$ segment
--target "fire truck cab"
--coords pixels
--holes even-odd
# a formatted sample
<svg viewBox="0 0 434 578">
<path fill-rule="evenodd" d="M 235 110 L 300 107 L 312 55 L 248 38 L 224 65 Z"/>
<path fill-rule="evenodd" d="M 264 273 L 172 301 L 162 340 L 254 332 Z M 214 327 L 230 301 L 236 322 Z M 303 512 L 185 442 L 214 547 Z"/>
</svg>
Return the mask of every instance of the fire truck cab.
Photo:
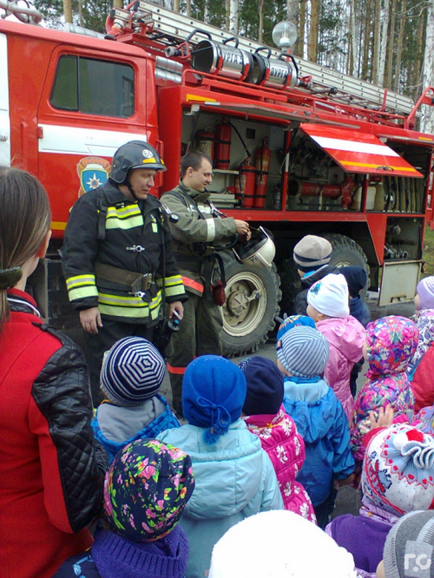
<svg viewBox="0 0 434 578">
<path fill-rule="evenodd" d="M 48 257 L 35 274 L 32 287 L 46 318 L 63 325 L 70 315 L 60 264 L 62 240 L 70 209 L 78 197 L 106 181 L 113 153 L 121 144 L 133 139 L 147 140 L 162 153 L 169 170 L 158 178 L 155 194 L 159 196 L 178 184 L 181 155 L 189 148 L 199 148 L 211 156 L 215 167 L 210 199 L 224 214 L 249 221 L 252 227 L 265 226 L 275 239 L 276 257 L 272 268 L 252 269 L 229 257 L 225 258 L 228 297 L 222 311 L 224 322 L 224 345 L 227 356 L 254 351 L 272 328 L 280 311 L 292 314 L 292 303 L 300 283 L 292 258 L 292 248 L 305 233 L 327 236 L 334 246 L 332 263 L 341 266 L 352 264 L 367 268 L 370 288 L 380 290 L 380 304 L 413 299 L 421 268 L 425 220 L 432 220 L 433 158 L 434 136 L 413 130 L 421 105 L 433 105 L 434 89 L 428 88 L 416 105 L 404 97 L 339 74 L 241 38 L 233 39 L 225 32 L 141 0 L 132 7 L 110 13 L 107 27 L 110 38 L 47 29 L 37 26 L 0 20 L 0 164 L 12 164 L 36 174 L 49 193 L 53 214 L 53 238 Z"/>
</svg>

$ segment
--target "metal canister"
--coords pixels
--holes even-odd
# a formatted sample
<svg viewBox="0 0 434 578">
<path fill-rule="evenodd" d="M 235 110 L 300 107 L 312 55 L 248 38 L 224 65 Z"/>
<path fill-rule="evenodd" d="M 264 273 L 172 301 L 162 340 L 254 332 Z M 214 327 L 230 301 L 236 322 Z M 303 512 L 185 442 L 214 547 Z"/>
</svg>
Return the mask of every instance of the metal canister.
<svg viewBox="0 0 434 578">
<path fill-rule="evenodd" d="M 298 68 L 292 55 L 281 53 L 278 59 L 268 59 L 269 69 L 270 72 L 268 77 L 262 85 L 273 88 L 284 88 L 296 86 L 298 83 Z"/>
<path fill-rule="evenodd" d="M 244 80 L 250 71 L 252 64 L 252 55 L 244 50 L 238 48 L 238 38 L 232 37 L 225 40 L 222 44 L 214 42 L 209 38 L 198 43 L 192 52 L 191 57 L 191 65 L 197 71 L 211 74 L 215 74 L 236 80 Z M 235 46 L 228 46 L 228 42 L 235 42 Z M 202 34 L 209 34 L 202 32 Z"/>
</svg>

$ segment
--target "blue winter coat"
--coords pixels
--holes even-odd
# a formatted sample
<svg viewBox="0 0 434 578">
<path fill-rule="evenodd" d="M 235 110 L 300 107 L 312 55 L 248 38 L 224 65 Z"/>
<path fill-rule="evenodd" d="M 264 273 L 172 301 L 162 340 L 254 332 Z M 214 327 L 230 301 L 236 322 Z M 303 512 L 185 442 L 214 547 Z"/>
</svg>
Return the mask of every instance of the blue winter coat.
<svg viewBox="0 0 434 578">
<path fill-rule="evenodd" d="M 158 393 L 151 399 L 146 401 L 143 405 L 131 407 L 122 407 L 104 403 L 99 406 L 92 422 L 95 437 L 106 449 L 109 454 L 111 462 L 116 453 L 128 444 L 139 439 L 156 438 L 159 433 L 167 429 L 180 427 L 179 422 L 171 410 L 165 398 Z"/>
<path fill-rule="evenodd" d="M 348 421 L 341 404 L 333 391 L 323 380 L 307 383 L 295 383 L 286 377 L 284 385 L 284 406 L 286 411 L 293 419 L 297 427 L 298 432 L 305 442 L 306 458 L 297 479 L 305 488 L 314 506 L 320 505 L 328 496 L 333 478 L 344 479 L 353 473 L 355 465 L 349 446 L 350 436 Z"/>
<path fill-rule="evenodd" d="M 266 510 L 279 510 L 284 508 L 274 469 L 269 457 L 262 448 L 259 438 L 250 432 L 243 420 L 237 420 L 230 427 L 228 432 L 219 438 L 215 445 L 207 445 L 203 439 L 204 429 L 189 424 L 181 427 L 163 432 L 156 437 L 163 442 L 172 444 L 191 455 L 196 485 L 192 496 L 186 506 L 181 522 L 189 540 L 190 554 L 185 578 L 203 578 L 210 567 L 212 548 L 228 529 L 240 521 L 247 517 Z"/>
</svg>

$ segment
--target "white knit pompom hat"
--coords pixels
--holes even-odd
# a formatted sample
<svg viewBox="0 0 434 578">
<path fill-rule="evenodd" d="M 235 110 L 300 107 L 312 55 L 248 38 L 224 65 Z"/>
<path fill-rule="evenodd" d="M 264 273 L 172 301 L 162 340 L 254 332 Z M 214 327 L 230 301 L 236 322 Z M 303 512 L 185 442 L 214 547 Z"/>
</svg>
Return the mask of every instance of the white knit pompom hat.
<svg viewBox="0 0 434 578">
<path fill-rule="evenodd" d="M 290 511 L 282 510 L 263 512 L 247 518 L 229 529 L 213 548 L 209 578 L 357 578 L 352 555 L 343 548 L 338 546 L 334 540 L 313 523 Z"/>
</svg>

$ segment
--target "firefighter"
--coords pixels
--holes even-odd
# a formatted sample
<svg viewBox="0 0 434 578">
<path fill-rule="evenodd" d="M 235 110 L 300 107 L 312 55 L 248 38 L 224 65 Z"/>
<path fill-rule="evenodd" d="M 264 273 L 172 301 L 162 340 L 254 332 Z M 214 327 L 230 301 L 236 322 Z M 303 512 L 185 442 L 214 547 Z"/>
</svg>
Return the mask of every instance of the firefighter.
<svg viewBox="0 0 434 578">
<path fill-rule="evenodd" d="M 135 335 L 154 341 L 155 326 L 161 321 L 163 299 L 169 304 L 168 316 L 183 316 L 183 303 L 187 298 L 172 250 L 172 241 L 166 215 L 159 201 L 149 193 L 154 184 L 154 178 L 157 172 L 166 170 L 165 164 L 155 149 L 146 142 L 132 141 L 120 147 L 115 153 L 109 179 L 105 184 L 81 196 L 72 208 L 65 234 L 62 263 L 70 301 L 79 314 L 81 324 L 85 332 L 91 378 L 92 397 L 96 406 L 100 400 L 99 377 L 103 355 L 119 338 Z"/>
<path fill-rule="evenodd" d="M 208 156 L 198 151 L 191 151 L 181 160 L 181 177 L 179 185 L 174 189 L 164 194 L 160 201 L 179 217 L 177 223 L 170 223 L 173 240 L 173 249 L 189 299 L 185 304 L 184 317 L 179 330 L 173 335 L 169 346 L 167 359 L 173 397 L 173 406 L 178 415 L 182 416 L 182 406 L 181 401 L 183 376 L 187 366 L 196 356 L 207 354 L 222 354 L 221 334 L 222 326 L 222 315 L 219 307 L 224 303 L 224 270 L 221 252 L 216 252 L 215 246 L 228 246 L 239 237 L 243 240 L 250 240 L 250 229 L 247 222 L 231 218 L 224 218 L 216 211 L 208 200 L 209 194 L 205 188 L 212 183 L 212 163 Z"/>
</svg>

